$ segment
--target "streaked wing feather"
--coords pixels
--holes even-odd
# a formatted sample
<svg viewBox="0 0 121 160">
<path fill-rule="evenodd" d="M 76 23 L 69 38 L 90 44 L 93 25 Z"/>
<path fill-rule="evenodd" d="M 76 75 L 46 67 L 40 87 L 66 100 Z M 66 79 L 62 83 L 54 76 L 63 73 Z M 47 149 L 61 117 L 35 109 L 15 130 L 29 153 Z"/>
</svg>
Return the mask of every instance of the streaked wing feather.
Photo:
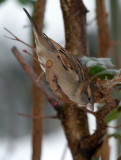
<svg viewBox="0 0 121 160">
<path fill-rule="evenodd" d="M 49 38 L 49 39 L 53 44 L 57 50 L 58 51 L 58 55 L 60 58 L 63 65 L 65 69 L 69 71 L 71 70 L 75 71 L 78 75 L 79 77 L 79 81 L 84 81 L 86 78 L 86 74 L 83 68 L 83 67 L 79 61 L 76 57 L 66 50 L 56 42 L 53 40 Z"/>
</svg>

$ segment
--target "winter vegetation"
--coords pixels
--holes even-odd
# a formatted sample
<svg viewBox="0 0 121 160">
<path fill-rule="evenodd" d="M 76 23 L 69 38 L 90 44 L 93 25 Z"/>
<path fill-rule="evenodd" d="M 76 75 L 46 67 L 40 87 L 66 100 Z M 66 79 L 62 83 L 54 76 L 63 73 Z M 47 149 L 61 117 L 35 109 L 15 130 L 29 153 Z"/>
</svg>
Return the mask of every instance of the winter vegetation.
<svg viewBox="0 0 121 160">
<path fill-rule="evenodd" d="M 38 160 L 53 159 L 59 159 L 64 160 L 68 159 L 79 160 L 113 160 L 115 159 L 120 160 L 121 156 L 120 154 L 121 150 L 121 125 L 120 121 L 121 113 L 121 54 L 120 56 L 121 48 L 121 33 L 119 28 L 120 24 L 118 20 L 116 21 L 121 13 L 118 1 L 111 0 L 107 3 L 103 0 L 96 0 L 95 3 L 96 8 L 95 11 L 95 15 L 91 23 L 88 22 L 87 15 L 91 13 L 86 5 L 86 0 L 60 0 L 60 8 L 62 12 L 65 32 L 65 49 L 67 50 L 77 57 L 82 65 L 87 77 L 94 85 L 93 91 L 95 99 L 94 111 L 84 106 L 81 107 L 69 98 L 59 87 L 59 90 L 57 81 L 54 81 L 55 77 L 53 69 L 53 61 L 51 60 L 46 62 L 46 73 L 44 76 L 36 53 L 34 38 L 31 33 L 30 37 L 32 44 L 26 43 L 25 39 L 18 36 L 13 29 L 9 30 L 9 26 L 5 26 L 5 34 L 7 38 L 6 42 L 14 40 L 15 45 L 10 48 L 14 56 L 18 61 L 23 69 L 22 71 L 25 71 L 25 77 L 29 77 L 25 82 L 30 84 L 24 86 L 21 91 L 24 96 L 26 100 L 26 96 L 31 94 L 31 102 L 23 104 L 25 108 L 29 104 L 29 109 L 28 114 L 22 111 L 18 115 L 20 119 L 32 120 L 31 128 L 29 132 L 32 138 L 31 151 L 30 148 L 26 152 L 26 159 Z M 41 33 L 43 31 L 43 27 L 49 27 L 44 24 L 44 17 L 46 17 L 46 0 L 29 1 L 27 0 L 18 0 L 23 6 L 30 5 L 33 10 L 33 18 Z M 51 125 L 45 125 L 45 130 L 49 128 L 52 129 L 53 125 L 62 127 L 64 131 L 54 128 L 54 129 L 58 136 L 53 136 L 53 139 L 47 139 L 52 135 L 48 131 L 48 138 L 45 134 L 44 129 L 44 121 L 49 124 L 52 121 Z M 90 25 L 96 21 L 96 32 L 87 30 Z M 18 155 L 22 158 L 19 153 L 25 144 L 22 140 L 18 141 L 19 145 Z M 15 129 L 14 122 L 16 126 L 15 118 L 10 127 L 11 134 Z M 51 145 L 54 149 L 55 157 L 51 157 L 50 151 Z M 16 75 L 15 80 L 15 89 L 22 81 L 17 81 L 18 77 Z M 61 147 L 57 148 L 56 142 L 57 140 L 61 146 L 66 146 L 62 149 Z M 22 49 L 17 47 L 18 43 L 16 41 L 22 43 Z M 9 151 L 7 156 L 3 156 L 3 153 L 1 154 L 4 159 L 9 159 Z M 50 108 L 50 104 L 52 111 L 44 112 L 46 108 Z M 19 101 L 16 101 L 15 107 L 20 107 Z M 29 54 L 32 60 L 32 64 L 26 55 Z M 29 89 L 29 93 L 24 90 L 27 86 Z M 2 0 L 0 5 L 4 5 L 4 0 Z M 12 114 L 10 108 L 8 114 Z M 23 76 L 21 76 L 23 83 L 24 84 Z M 22 123 L 25 127 L 28 124 Z M 8 19 L 12 19 L 11 14 Z M 94 126 L 93 130 L 89 129 Z M 59 30 L 58 36 L 59 38 L 60 31 Z M 91 36 L 91 32 L 93 32 L 93 36 Z M 10 97 L 7 101 L 11 101 Z M 14 96 L 13 100 L 17 98 Z M 12 138 L 10 142 L 14 141 Z M 46 153 L 49 157 L 44 155 Z M 9 106 L 12 106 L 11 102 Z M 109 123 L 113 121 L 115 123 Z M 113 139 L 113 141 L 109 140 Z"/>
</svg>

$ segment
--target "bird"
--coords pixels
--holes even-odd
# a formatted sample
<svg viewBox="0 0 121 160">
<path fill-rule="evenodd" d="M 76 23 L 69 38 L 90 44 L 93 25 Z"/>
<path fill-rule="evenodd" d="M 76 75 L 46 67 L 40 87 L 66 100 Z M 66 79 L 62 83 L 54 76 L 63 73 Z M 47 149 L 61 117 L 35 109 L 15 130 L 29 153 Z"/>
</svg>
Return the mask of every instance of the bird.
<svg viewBox="0 0 121 160">
<path fill-rule="evenodd" d="M 53 70 L 54 74 L 56 77 L 57 83 L 58 85 L 61 89 L 67 96 L 70 100 L 74 102 L 79 106 L 81 107 L 84 106 L 88 107 L 89 109 L 93 111 L 94 107 L 94 85 L 87 76 L 86 72 L 84 68 L 77 57 L 72 54 L 56 42 L 50 38 L 44 33 L 41 33 L 38 28 L 35 22 L 32 18 L 28 12 L 24 7 L 23 9 L 25 12 L 31 23 L 34 33 L 36 48 L 36 52 L 38 57 L 38 61 L 42 63 L 40 65 L 44 72 L 46 72 L 45 69 L 42 64 L 44 64 L 45 65 L 48 60 L 51 60 L 53 63 Z"/>
</svg>

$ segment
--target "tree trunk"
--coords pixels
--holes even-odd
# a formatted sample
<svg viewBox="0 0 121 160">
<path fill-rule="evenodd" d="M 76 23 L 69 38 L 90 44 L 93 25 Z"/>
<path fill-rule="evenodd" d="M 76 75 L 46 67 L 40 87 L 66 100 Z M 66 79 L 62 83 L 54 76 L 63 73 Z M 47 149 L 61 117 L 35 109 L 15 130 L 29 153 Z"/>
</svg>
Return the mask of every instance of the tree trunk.
<svg viewBox="0 0 121 160">
<path fill-rule="evenodd" d="M 83 0 L 60 0 L 61 2 L 61 6 L 63 14 L 64 22 L 65 26 L 66 44 L 66 49 L 75 55 L 79 57 L 82 55 L 87 55 L 88 53 L 87 39 L 86 26 L 86 16 L 87 10 L 82 1 Z M 83 111 L 73 106 L 66 105 L 59 112 L 61 119 L 62 124 L 65 131 L 65 132 L 72 155 L 74 160 L 88 160 L 90 159 L 90 155 L 87 154 L 87 156 L 83 156 L 78 148 L 81 138 L 89 134 L 87 116 L 87 114 Z"/>
<path fill-rule="evenodd" d="M 88 53 L 87 32 L 86 34 L 86 13 L 88 12 L 82 1 L 83 0 L 61 0 L 61 6 L 63 14 L 64 21 L 65 27 L 66 45 L 66 49 L 75 55 L 79 56 L 83 55 L 87 55 Z"/>
<path fill-rule="evenodd" d="M 33 131 L 32 137 L 33 149 L 32 160 L 40 160 L 41 151 L 41 147 L 43 132 L 43 119 L 33 119 L 33 124 L 32 133 Z M 42 92 L 40 90 L 36 85 L 37 84 L 33 83 L 32 92 L 32 100 L 33 104 L 32 111 L 33 116 L 39 116 L 39 117 L 43 116 L 44 110 L 44 96 Z M 39 29 L 42 33 L 43 23 L 44 13 L 46 0 L 37 0 L 39 1 L 35 2 L 34 11 L 34 19 L 36 23 L 39 28 Z M 40 75 L 42 71 L 39 65 L 34 60 L 33 62 L 33 67 L 34 71 L 38 76 Z M 36 53 L 34 51 L 34 57 L 37 57 Z M 42 78 L 41 78 L 42 80 L 44 79 Z M 34 45 L 35 47 L 35 42 Z"/>
</svg>

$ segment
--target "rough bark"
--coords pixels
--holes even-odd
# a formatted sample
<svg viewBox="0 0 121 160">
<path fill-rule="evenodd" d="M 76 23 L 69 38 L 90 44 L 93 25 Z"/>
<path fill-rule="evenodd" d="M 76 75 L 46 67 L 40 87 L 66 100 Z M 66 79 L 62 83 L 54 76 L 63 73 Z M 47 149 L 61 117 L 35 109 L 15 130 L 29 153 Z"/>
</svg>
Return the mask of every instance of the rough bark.
<svg viewBox="0 0 121 160">
<path fill-rule="evenodd" d="M 70 149 L 71 149 L 73 157 L 74 160 L 90 160 L 96 150 L 101 146 L 106 132 L 107 126 L 105 123 L 105 119 L 106 115 L 107 115 L 116 108 L 118 104 L 111 96 L 111 88 L 117 84 L 121 83 L 121 74 L 120 74 L 115 78 L 113 80 L 100 82 L 101 81 L 97 81 L 98 85 L 98 87 L 95 94 L 95 102 L 99 103 L 103 101 L 107 104 L 96 112 L 89 113 L 93 114 L 96 118 L 97 122 L 97 128 L 94 133 L 93 135 L 88 134 L 88 128 L 87 123 L 86 112 L 79 107 L 74 104 L 71 106 L 68 105 L 66 106 L 59 105 L 50 93 L 46 86 L 40 81 L 36 81 L 37 76 L 34 72 L 28 65 L 24 58 L 21 55 L 17 48 L 13 47 L 12 51 L 22 66 L 34 83 L 36 83 L 40 89 L 41 89 L 46 97 L 50 103 L 55 103 L 54 107 L 57 111 L 58 113 L 58 117 L 61 121 L 65 131 Z M 53 84 L 54 88 L 57 84 Z M 57 96 L 58 94 L 60 98 L 60 96 L 58 93 Z M 36 117 L 38 116 L 33 116 Z"/>
<path fill-rule="evenodd" d="M 103 143 L 101 149 L 100 153 L 101 151 L 101 159 L 104 160 L 109 160 L 110 156 L 109 158 L 110 153 L 110 149 L 109 145 L 108 138 L 106 138 Z"/>
<path fill-rule="evenodd" d="M 86 16 L 87 10 L 82 1 L 83 0 L 60 0 L 61 2 L 61 6 L 63 14 L 65 27 L 66 49 L 75 55 L 79 56 L 82 55 L 87 55 L 88 53 L 87 39 L 86 28 Z"/>
<path fill-rule="evenodd" d="M 33 119 L 33 123 L 32 130 L 33 134 L 32 135 L 32 145 L 33 151 L 32 156 L 32 160 L 40 160 L 41 150 L 41 146 L 43 131 L 43 119 Z M 32 92 L 32 103 L 33 101 L 32 108 L 32 112 L 33 116 L 43 116 L 44 108 L 44 96 L 43 94 L 35 83 L 33 83 Z M 37 0 L 39 1 L 35 2 L 34 11 L 34 19 L 36 23 L 39 28 L 40 31 L 42 31 L 43 26 L 43 22 L 45 6 L 46 0 Z M 39 65 L 34 61 L 33 62 L 33 67 L 34 71 L 38 76 L 40 75 L 42 71 Z M 34 53 L 34 57 L 36 57 L 37 56 L 35 52 Z"/>
<path fill-rule="evenodd" d="M 72 155 L 74 160 L 88 160 L 90 156 L 89 156 L 87 152 L 87 156 L 81 154 L 79 147 L 80 141 L 82 138 L 83 137 L 88 136 L 89 134 L 87 122 L 87 118 L 86 113 L 82 110 L 80 110 L 77 106 L 71 105 L 67 105 L 62 107 L 61 106 L 60 111 L 58 108 L 58 114 L 62 123 L 62 125 L 64 129 L 68 142 L 68 144 L 71 150 Z"/>
<path fill-rule="evenodd" d="M 66 49 L 75 55 L 79 57 L 82 55 L 87 55 L 88 53 L 87 41 L 86 26 L 86 16 L 87 10 L 82 1 L 83 0 L 61 0 L 61 6 L 63 14 L 64 21 L 65 27 L 66 45 Z M 83 138 L 81 137 L 88 136 L 89 134 L 87 118 L 87 114 L 83 111 L 77 108 L 77 106 L 73 105 L 65 105 L 64 107 L 59 110 L 58 111 L 65 133 L 68 141 L 69 146 L 71 150 L 72 155 L 74 160 L 85 160 L 89 158 L 90 157 L 88 154 L 86 158 L 80 153 L 79 146 L 79 141 Z"/>
<path fill-rule="evenodd" d="M 95 94 L 95 102 L 100 103 L 102 100 L 106 102 L 106 105 L 100 109 L 95 113 L 91 113 L 96 117 L 97 123 L 97 128 L 93 135 L 89 134 L 87 118 L 87 113 L 76 105 L 73 102 L 71 106 L 69 102 L 68 104 L 62 106 L 56 105 L 56 101 L 52 98 L 55 103 L 54 107 L 57 111 L 59 117 L 62 123 L 68 142 L 74 160 L 90 160 L 95 151 L 102 145 L 103 139 L 106 132 L 107 127 L 104 120 L 106 115 L 110 112 L 117 107 L 117 105 L 110 95 L 110 90 L 111 88 L 107 85 L 112 86 L 114 80 L 110 80 L 112 81 L 103 82 L 104 84 L 96 82 L 98 87 Z M 69 51 L 74 54 L 79 56 L 82 54 L 87 55 L 87 38 L 85 26 L 86 24 L 86 14 L 87 10 L 81 0 L 61 0 L 61 4 L 64 17 L 66 37 L 66 46 Z M 39 160 L 40 154 L 41 143 L 42 133 L 42 119 L 35 119 L 33 125 L 33 132 L 33 160 Z M 41 107 L 40 94 L 42 98 L 42 95 L 35 84 L 33 91 L 35 92 L 33 96 L 34 102 L 34 115 L 40 117 L 42 116 L 43 111 Z M 38 76 L 40 73 L 40 68 L 39 68 L 34 63 L 34 71 Z M 58 84 L 48 78 L 51 87 L 57 87 L 58 89 Z M 35 15 L 35 21 L 39 27 L 37 12 Z M 59 94 L 55 93 L 57 97 L 64 97 L 63 93 L 60 92 Z M 51 103 L 52 102 L 46 93 L 47 92 L 43 92 Z M 48 70 L 52 72 L 52 68 L 48 65 Z M 32 75 L 32 80 L 37 84 L 36 80 Z M 38 85 L 43 91 L 44 91 L 42 85 Z M 65 98 L 64 101 L 69 101 L 69 99 Z M 21 63 L 24 68 L 26 65 Z M 48 72 L 47 75 L 48 77 L 50 72 Z M 37 9 L 38 4 L 35 8 Z M 55 77 L 51 77 L 52 79 Z M 53 76 L 53 74 L 50 75 Z M 40 30 L 41 32 L 41 27 Z M 15 49 L 14 52 L 15 54 Z"/>
</svg>

